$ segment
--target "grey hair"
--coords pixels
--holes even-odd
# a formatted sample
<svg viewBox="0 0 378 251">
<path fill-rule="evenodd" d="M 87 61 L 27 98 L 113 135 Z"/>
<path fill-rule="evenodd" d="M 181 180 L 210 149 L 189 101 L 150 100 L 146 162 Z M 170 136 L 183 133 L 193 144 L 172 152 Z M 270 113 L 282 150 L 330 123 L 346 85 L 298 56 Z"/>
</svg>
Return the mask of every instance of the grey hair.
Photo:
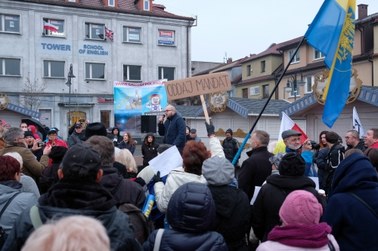
<svg viewBox="0 0 378 251">
<path fill-rule="evenodd" d="M 3 138 L 6 143 L 6 144 L 11 145 L 16 145 L 17 143 L 18 138 L 20 138 L 24 136 L 24 132 L 21 128 L 15 127 L 11 127 L 4 133 Z"/>
</svg>

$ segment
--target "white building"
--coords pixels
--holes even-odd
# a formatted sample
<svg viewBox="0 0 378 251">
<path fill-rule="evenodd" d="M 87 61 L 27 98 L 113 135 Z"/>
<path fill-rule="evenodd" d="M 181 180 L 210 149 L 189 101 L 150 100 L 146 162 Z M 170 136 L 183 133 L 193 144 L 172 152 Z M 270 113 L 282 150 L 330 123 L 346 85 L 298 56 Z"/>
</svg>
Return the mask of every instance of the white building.
<svg viewBox="0 0 378 251">
<path fill-rule="evenodd" d="M 55 126 L 59 128 L 61 136 L 66 137 L 69 125 L 79 120 L 100 121 L 109 127 L 114 125 L 113 100 L 113 81 L 145 82 L 165 78 L 170 80 L 189 77 L 191 70 L 191 48 L 190 44 L 191 28 L 195 22 L 194 18 L 178 16 L 165 11 L 165 7 L 154 3 L 150 0 L 30 0 L 26 1 L 16 0 L 0 0 L 0 99 L 9 104 L 0 106 L 0 118 L 6 119 L 12 126 L 18 126 L 22 117 L 38 117 L 42 123 L 49 127 Z M 72 72 L 69 71 L 72 63 Z"/>
</svg>

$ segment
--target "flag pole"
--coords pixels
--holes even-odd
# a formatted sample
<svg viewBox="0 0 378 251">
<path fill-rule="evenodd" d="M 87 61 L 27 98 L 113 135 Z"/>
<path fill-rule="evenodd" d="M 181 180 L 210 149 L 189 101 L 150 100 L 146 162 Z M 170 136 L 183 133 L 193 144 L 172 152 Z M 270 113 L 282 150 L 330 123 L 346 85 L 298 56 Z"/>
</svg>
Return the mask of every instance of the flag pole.
<svg viewBox="0 0 378 251">
<path fill-rule="evenodd" d="M 234 157 L 232 164 L 235 165 L 241 154 L 241 152 L 244 148 L 253 131 L 262 115 L 273 95 L 276 91 L 281 81 L 288 69 L 290 65 L 297 53 L 300 47 L 303 43 L 305 39 L 304 35 L 302 39 L 300 42 L 291 57 L 283 72 L 281 74 L 271 93 L 263 107 L 253 125 L 248 133 L 244 139 L 242 145 L 240 146 L 238 151 Z"/>
</svg>

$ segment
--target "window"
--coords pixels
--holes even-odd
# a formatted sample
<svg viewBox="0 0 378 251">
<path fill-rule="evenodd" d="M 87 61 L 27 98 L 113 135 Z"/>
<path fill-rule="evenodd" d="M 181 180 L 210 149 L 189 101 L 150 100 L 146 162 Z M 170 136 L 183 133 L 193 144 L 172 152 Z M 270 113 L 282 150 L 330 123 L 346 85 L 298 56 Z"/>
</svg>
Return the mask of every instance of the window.
<svg viewBox="0 0 378 251">
<path fill-rule="evenodd" d="M 148 11 L 150 11 L 150 0 L 144 0 L 143 3 L 143 10 Z"/>
<path fill-rule="evenodd" d="M 173 67 L 159 67 L 158 70 L 158 74 L 159 74 L 158 78 L 161 79 L 167 79 L 168 81 L 173 80 L 174 80 L 174 78 L 175 68 Z"/>
<path fill-rule="evenodd" d="M 314 49 L 314 57 L 315 61 L 317 59 L 323 59 L 325 57 L 323 53 L 320 51 Z"/>
<path fill-rule="evenodd" d="M 60 36 L 60 37 L 64 36 L 64 20 L 51 19 L 47 18 L 43 18 L 43 35 L 46 36 Z"/>
<path fill-rule="evenodd" d="M 141 66 L 131 65 L 123 65 L 123 80 L 126 81 L 141 81 Z"/>
<path fill-rule="evenodd" d="M 292 62 L 290 63 L 296 63 L 300 62 L 300 59 L 299 50 L 295 55 Z M 295 49 L 291 49 L 293 50 L 289 50 L 288 54 L 289 56 L 288 60 L 290 60 L 294 53 L 295 53 Z"/>
<path fill-rule="evenodd" d="M 53 61 L 45 60 L 44 63 L 44 77 L 49 78 L 64 78 L 64 70 L 65 62 L 63 61 Z"/>
<path fill-rule="evenodd" d="M 248 93 L 252 96 L 255 96 L 260 94 L 260 87 L 258 86 L 253 86 L 255 87 L 250 87 L 249 90 L 250 93 Z"/>
<path fill-rule="evenodd" d="M 174 46 L 175 44 L 175 31 L 169 30 L 159 30 L 158 33 L 158 45 L 170 46 Z"/>
<path fill-rule="evenodd" d="M 93 79 L 104 80 L 105 78 L 105 64 L 103 63 L 85 63 L 85 75 L 86 79 Z"/>
<path fill-rule="evenodd" d="M 137 43 L 141 43 L 141 28 L 137 27 L 130 27 L 124 26 L 123 29 L 123 40 L 124 42 Z"/>
<path fill-rule="evenodd" d="M 115 0 L 108 0 L 108 6 L 113 7 L 115 7 Z"/>
<path fill-rule="evenodd" d="M 20 16 L 16 15 L 0 14 L 0 31 L 3 32 L 16 33 L 20 33 Z"/>
<path fill-rule="evenodd" d="M 265 68 L 266 64 L 265 60 L 264 60 L 260 62 L 261 66 L 261 71 L 262 73 L 265 72 Z"/>
<path fill-rule="evenodd" d="M 89 23 L 85 23 L 86 37 L 87 39 L 96 40 L 104 40 L 105 38 L 104 34 L 105 32 L 105 25 L 103 24 L 97 24 Z"/>
<path fill-rule="evenodd" d="M 7 58 L 0 58 L 0 76 L 19 76 L 21 75 L 20 72 L 21 67 L 20 66 L 21 60 L 19 59 Z"/>
<path fill-rule="evenodd" d="M 247 76 L 251 76 L 252 70 L 251 65 L 247 65 Z"/>
<path fill-rule="evenodd" d="M 248 88 L 244 88 L 243 90 L 242 88 L 242 98 L 248 98 Z"/>
<path fill-rule="evenodd" d="M 263 85 L 262 87 L 263 91 L 263 97 L 261 98 L 268 98 L 270 94 L 269 87 L 268 83 L 267 85 Z"/>
<path fill-rule="evenodd" d="M 305 93 L 309 93 L 312 92 L 313 81 L 313 77 L 312 76 L 309 76 L 305 77 Z"/>
</svg>

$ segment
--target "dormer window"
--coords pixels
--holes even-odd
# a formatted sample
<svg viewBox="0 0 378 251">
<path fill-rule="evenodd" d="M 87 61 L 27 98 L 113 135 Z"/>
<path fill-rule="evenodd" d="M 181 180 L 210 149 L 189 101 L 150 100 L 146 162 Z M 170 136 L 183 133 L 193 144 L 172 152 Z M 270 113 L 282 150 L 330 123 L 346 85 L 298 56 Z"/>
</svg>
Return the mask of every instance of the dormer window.
<svg viewBox="0 0 378 251">
<path fill-rule="evenodd" d="M 115 0 L 108 0 L 108 6 L 111 7 L 115 7 Z"/>
<path fill-rule="evenodd" d="M 150 11 L 150 0 L 143 0 L 143 10 L 146 11 Z"/>
</svg>

